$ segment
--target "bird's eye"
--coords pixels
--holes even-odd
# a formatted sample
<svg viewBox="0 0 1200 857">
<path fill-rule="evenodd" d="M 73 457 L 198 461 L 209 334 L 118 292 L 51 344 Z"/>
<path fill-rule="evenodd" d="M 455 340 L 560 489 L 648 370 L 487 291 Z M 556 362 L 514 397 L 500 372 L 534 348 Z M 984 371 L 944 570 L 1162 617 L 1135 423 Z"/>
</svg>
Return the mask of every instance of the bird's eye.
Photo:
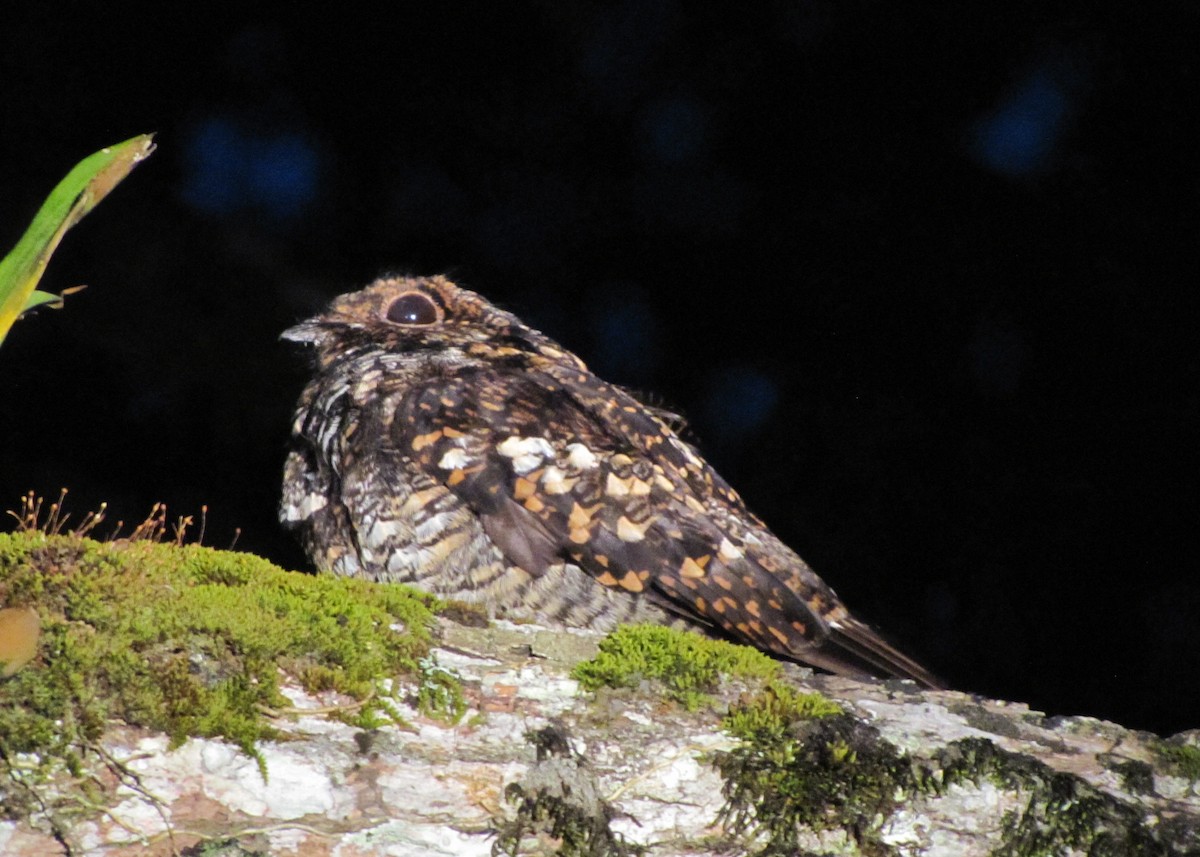
<svg viewBox="0 0 1200 857">
<path fill-rule="evenodd" d="M 418 291 L 412 291 L 397 297 L 388 307 L 386 311 L 386 318 L 390 321 L 401 324 L 412 325 L 426 325 L 435 323 L 441 320 L 442 313 L 440 308 L 428 295 Z"/>
</svg>

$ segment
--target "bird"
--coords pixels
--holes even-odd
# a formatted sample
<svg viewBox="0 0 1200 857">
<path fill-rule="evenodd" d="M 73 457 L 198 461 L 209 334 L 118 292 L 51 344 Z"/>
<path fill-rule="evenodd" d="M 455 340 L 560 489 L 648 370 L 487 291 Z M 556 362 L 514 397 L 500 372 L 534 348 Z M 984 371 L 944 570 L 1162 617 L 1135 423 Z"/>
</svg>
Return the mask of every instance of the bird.
<svg viewBox="0 0 1200 857">
<path fill-rule="evenodd" d="M 685 627 L 756 648 L 777 658 L 858 679 L 897 677 L 931 688 L 945 687 L 940 679 L 849 612 L 832 588 L 748 509 L 740 496 L 677 431 L 679 418 L 596 376 L 578 356 L 480 295 L 445 278 L 390 275 L 334 299 L 325 311 L 284 331 L 281 338 L 307 347 L 313 372 L 295 408 L 278 517 L 285 528 L 295 532 L 318 571 L 414 586 L 445 599 L 478 605 L 494 617 L 608 631 L 622 623 L 645 622 Z"/>
</svg>

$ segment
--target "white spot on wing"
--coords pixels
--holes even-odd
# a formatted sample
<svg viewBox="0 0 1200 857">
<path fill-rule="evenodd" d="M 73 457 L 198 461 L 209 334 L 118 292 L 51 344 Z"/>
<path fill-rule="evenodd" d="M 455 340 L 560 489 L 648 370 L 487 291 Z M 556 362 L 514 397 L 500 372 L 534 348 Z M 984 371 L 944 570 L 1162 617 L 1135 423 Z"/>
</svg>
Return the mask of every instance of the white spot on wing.
<svg viewBox="0 0 1200 857">
<path fill-rule="evenodd" d="M 570 466 L 578 470 L 584 470 L 591 469 L 597 466 L 597 458 L 586 446 L 581 443 L 573 443 L 567 445 L 568 457 L 567 461 Z"/>
<path fill-rule="evenodd" d="M 554 457 L 553 447 L 544 438 L 536 437 L 523 438 L 516 436 L 510 436 L 497 445 L 496 449 L 498 453 L 513 460 L 513 469 L 518 474 L 523 475 L 537 468 L 541 464 L 543 459 Z"/>
<path fill-rule="evenodd" d="M 387 546 L 388 542 L 393 539 L 399 530 L 399 525 L 395 522 L 384 520 L 377 520 L 368 529 L 363 542 L 367 547 Z"/>
<path fill-rule="evenodd" d="M 469 458 L 466 452 L 460 448 L 452 448 L 446 452 L 438 462 L 438 468 L 452 470 L 465 468 L 469 462 Z"/>
<path fill-rule="evenodd" d="M 731 561 L 743 557 L 742 551 L 738 548 L 727 538 L 723 538 L 719 546 L 718 555 L 723 561 Z"/>
<path fill-rule="evenodd" d="M 328 505 L 328 501 L 325 496 L 315 493 L 310 493 L 305 495 L 298 505 L 294 504 L 288 505 L 286 509 L 286 520 L 291 521 L 305 520 Z"/>
<path fill-rule="evenodd" d="M 553 455 L 553 449 L 547 440 L 540 437 L 530 437 L 522 438 L 514 435 L 507 438 L 496 446 L 497 451 L 506 457 L 515 458 L 527 455 L 537 455 L 541 457 L 549 457 Z"/>
</svg>

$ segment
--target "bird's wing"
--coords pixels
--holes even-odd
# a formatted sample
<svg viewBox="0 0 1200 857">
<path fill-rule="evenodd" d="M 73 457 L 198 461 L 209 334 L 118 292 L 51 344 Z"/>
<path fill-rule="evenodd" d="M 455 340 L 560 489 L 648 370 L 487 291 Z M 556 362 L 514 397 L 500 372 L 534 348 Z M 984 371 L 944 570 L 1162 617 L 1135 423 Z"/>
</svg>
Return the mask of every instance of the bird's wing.
<svg viewBox="0 0 1200 857">
<path fill-rule="evenodd" d="M 465 369 L 407 393 L 390 421 L 393 445 L 469 505 L 509 561 L 535 576 L 564 561 L 577 566 L 605 586 L 644 597 L 671 612 L 779 656 L 849 675 L 893 674 L 935 685 L 936 680 L 850 616 L 830 588 L 746 510 L 739 497 L 659 416 L 616 387 L 574 366 L 509 373 L 495 367 Z"/>
</svg>

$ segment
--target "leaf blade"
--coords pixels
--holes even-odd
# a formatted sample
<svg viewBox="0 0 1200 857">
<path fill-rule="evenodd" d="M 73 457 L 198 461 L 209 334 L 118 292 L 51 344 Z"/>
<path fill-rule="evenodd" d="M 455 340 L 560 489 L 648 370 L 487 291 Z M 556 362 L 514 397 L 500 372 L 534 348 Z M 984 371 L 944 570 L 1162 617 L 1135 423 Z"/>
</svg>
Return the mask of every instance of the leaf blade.
<svg viewBox="0 0 1200 857">
<path fill-rule="evenodd" d="M 52 191 L 17 244 L 0 262 L 0 344 L 18 316 L 27 309 L 60 299 L 52 296 L 36 298 L 35 289 L 52 255 L 65 233 L 97 205 L 113 188 L 154 151 L 153 134 L 144 134 L 103 149 L 80 161 Z"/>
</svg>

